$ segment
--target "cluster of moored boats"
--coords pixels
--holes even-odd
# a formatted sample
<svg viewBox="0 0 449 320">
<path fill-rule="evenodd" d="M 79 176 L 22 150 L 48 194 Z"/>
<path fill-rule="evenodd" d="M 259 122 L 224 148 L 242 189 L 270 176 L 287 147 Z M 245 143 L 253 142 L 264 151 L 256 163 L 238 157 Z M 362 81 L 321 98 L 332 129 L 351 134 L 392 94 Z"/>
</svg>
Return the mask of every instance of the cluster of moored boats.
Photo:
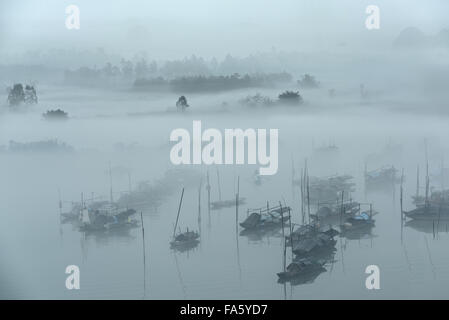
<svg viewBox="0 0 449 320">
<path fill-rule="evenodd" d="M 326 271 L 325 265 L 334 261 L 335 248 L 336 242 L 335 238 L 337 235 L 350 239 L 358 239 L 370 233 L 375 224 L 373 217 L 375 213 L 370 204 L 362 204 L 351 200 L 346 202 L 331 204 L 320 204 L 315 214 L 310 214 L 308 224 L 294 225 L 291 220 L 291 208 L 285 205 L 280 204 L 274 207 L 261 208 L 248 210 L 246 219 L 239 224 L 244 230 L 239 234 L 244 235 L 256 233 L 267 233 L 277 229 L 283 231 L 286 227 L 290 229 L 289 235 L 283 235 L 284 240 L 284 259 L 286 247 L 290 247 L 293 258 L 288 267 L 284 261 L 284 270 L 278 273 L 279 283 L 290 282 L 295 285 L 313 281 L 320 274 Z M 362 211 L 362 207 L 370 206 L 368 211 Z M 339 231 L 333 227 L 338 225 Z"/>
<path fill-rule="evenodd" d="M 386 166 L 369 171 L 365 168 L 365 190 L 378 190 L 383 189 L 388 191 L 395 187 L 395 186 L 401 182 L 401 179 L 398 174 L 398 170 L 393 167 L 395 166 Z"/>
<path fill-rule="evenodd" d="M 432 221 L 449 220 L 449 190 L 444 190 L 440 191 L 432 191 L 426 196 L 415 195 L 413 198 L 413 202 L 415 206 L 415 208 L 409 211 L 403 211 L 404 216 L 413 220 L 423 220 Z"/>
<path fill-rule="evenodd" d="M 326 264 L 333 263 L 336 250 L 337 237 L 349 239 L 360 239 L 370 234 L 375 225 L 373 217 L 377 214 L 371 204 L 354 201 L 351 197 L 355 185 L 349 175 L 335 176 L 323 178 L 309 177 L 307 171 L 303 171 L 299 180 L 293 180 L 293 186 L 301 187 L 300 225 L 292 222 L 292 210 L 287 204 L 269 205 L 254 209 L 248 209 L 246 218 L 239 222 L 241 229 L 240 235 L 250 236 L 256 234 L 260 236 L 272 234 L 282 235 L 285 258 L 285 250 L 291 250 L 292 261 L 287 265 L 284 259 L 284 270 L 278 273 L 279 282 L 297 284 L 313 281 L 320 274 L 326 271 Z M 122 197 L 116 202 L 108 201 L 83 200 L 73 203 L 70 212 L 61 212 L 61 221 L 74 223 L 81 232 L 111 232 L 138 227 L 140 222 L 134 218 L 136 209 L 130 209 L 128 205 L 149 205 L 144 201 L 156 203 L 163 197 L 156 194 L 156 199 L 146 196 L 154 193 L 155 187 L 148 184 L 141 184 L 139 188 Z M 426 193 L 423 197 L 418 193 L 412 198 L 416 208 L 409 211 L 402 210 L 404 219 L 437 221 L 435 220 L 449 220 L 449 190 L 438 191 L 430 190 L 426 181 Z M 178 251 L 186 251 L 195 248 L 200 242 L 200 232 L 187 229 L 182 232 L 178 225 L 184 193 L 184 188 L 180 200 L 176 222 L 170 244 L 171 248 Z M 365 171 L 365 186 L 390 186 L 401 182 L 401 208 L 403 175 L 398 181 L 397 170 L 393 167 L 385 167 L 372 171 Z M 238 208 L 246 203 L 246 199 L 237 194 L 235 199 L 227 200 L 221 200 L 210 202 L 210 185 L 208 176 L 206 188 L 208 192 L 208 210 L 218 210 L 235 206 L 238 218 Z M 165 191 L 172 193 L 175 185 L 180 185 L 177 172 L 170 172 L 158 186 L 165 186 Z M 198 184 L 198 176 L 183 174 L 184 183 L 190 180 L 194 184 Z M 200 178 L 198 199 L 200 207 L 202 179 Z"/>
<path fill-rule="evenodd" d="M 139 221 L 133 218 L 137 210 L 126 208 L 121 208 L 117 203 L 108 201 L 87 201 L 81 200 L 81 202 L 76 202 L 72 203 L 71 211 L 60 213 L 62 223 L 70 223 L 77 227 L 79 231 L 90 233 L 110 233 L 110 232 L 127 230 L 139 226 Z"/>
</svg>

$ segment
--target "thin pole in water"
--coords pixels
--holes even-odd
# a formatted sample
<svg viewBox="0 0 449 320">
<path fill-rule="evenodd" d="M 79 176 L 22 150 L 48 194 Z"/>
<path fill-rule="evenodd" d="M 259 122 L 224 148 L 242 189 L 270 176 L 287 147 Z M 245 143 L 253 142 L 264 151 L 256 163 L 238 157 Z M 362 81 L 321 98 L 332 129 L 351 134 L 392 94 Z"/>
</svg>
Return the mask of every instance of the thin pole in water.
<svg viewBox="0 0 449 320">
<path fill-rule="evenodd" d="M 127 173 L 128 177 L 128 181 L 129 193 L 130 194 L 132 193 L 132 189 L 131 176 L 130 172 Z"/>
<path fill-rule="evenodd" d="M 289 215 L 290 233 L 290 238 L 291 252 L 293 258 L 293 256 L 293 228 L 291 218 L 291 211 L 289 207 L 288 210 Z"/>
<path fill-rule="evenodd" d="M 198 190 L 198 222 L 199 232 L 201 235 L 201 195 L 202 183 L 202 179 L 201 177 L 200 184 Z"/>
<path fill-rule="evenodd" d="M 173 238 L 175 238 L 176 229 L 178 224 L 179 217 L 182 203 L 184 193 L 184 189 L 183 187 L 182 192 L 179 204 L 177 215 L 175 226 L 173 232 Z"/>
<path fill-rule="evenodd" d="M 238 230 L 238 215 L 239 199 L 239 183 L 240 179 L 239 175 L 237 181 L 237 185 L 236 202 L 236 233 Z"/>
<path fill-rule="evenodd" d="M 207 184 L 206 188 L 208 193 L 208 208 L 209 222 L 209 226 L 210 224 L 210 193 L 211 189 L 210 182 L 209 173 L 207 170 Z"/>
<path fill-rule="evenodd" d="M 305 218 L 304 203 L 304 173 L 302 168 L 301 171 L 300 185 L 301 199 L 301 211 L 302 223 L 304 226 L 305 222 Z"/>
<path fill-rule="evenodd" d="M 146 290 L 146 266 L 145 249 L 145 240 L 144 225 L 143 218 L 143 214 L 141 211 L 141 223 L 143 248 L 143 265 L 144 271 L 143 269 L 144 277 L 144 296 L 145 298 Z"/>
<path fill-rule="evenodd" d="M 61 215 L 62 213 L 62 202 L 61 195 L 61 191 L 58 187 L 58 201 L 59 211 Z"/>
<path fill-rule="evenodd" d="M 344 208 L 344 190 L 342 190 L 341 203 L 340 221 L 340 225 L 342 225 L 343 214 Z"/>
<path fill-rule="evenodd" d="M 216 172 L 217 172 L 218 187 L 219 195 L 219 201 L 221 201 L 222 200 L 221 189 L 220 177 L 218 167 Z"/>
<path fill-rule="evenodd" d="M 109 160 L 109 170 L 110 186 L 110 202 L 113 203 L 113 197 L 112 180 L 112 174 L 111 163 Z"/>
<path fill-rule="evenodd" d="M 283 269 L 285 273 L 286 267 L 286 242 L 284 230 L 284 225 L 283 210 L 281 202 L 279 202 L 280 206 L 281 218 L 281 226 L 283 242 L 284 247 L 283 250 Z"/>
<path fill-rule="evenodd" d="M 292 193 L 292 197 L 294 200 L 295 196 L 295 187 L 294 189 L 295 183 L 295 171 L 294 162 L 293 153 L 292 156 L 292 176 L 291 180 L 292 179 L 291 183 Z"/>
<path fill-rule="evenodd" d="M 307 181 L 307 205 L 308 219 L 309 225 L 310 223 L 310 194 L 309 181 L 309 177 L 307 164 L 307 160 L 306 159 L 306 163 Z"/>
<path fill-rule="evenodd" d="M 404 169 L 402 169 L 401 179 L 400 192 L 400 202 L 401 218 L 401 223 L 402 225 L 403 217 L 403 189 L 404 173 Z"/>
<path fill-rule="evenodd" d="M 416 200 L 418 200 L 419 194 L 420 185 L 420 181 L 419 176 L 420 172 L 419 163 L 417 166 L 417 178 L 416 182 L 417 180 L 416 191 Z"/>
</svg>

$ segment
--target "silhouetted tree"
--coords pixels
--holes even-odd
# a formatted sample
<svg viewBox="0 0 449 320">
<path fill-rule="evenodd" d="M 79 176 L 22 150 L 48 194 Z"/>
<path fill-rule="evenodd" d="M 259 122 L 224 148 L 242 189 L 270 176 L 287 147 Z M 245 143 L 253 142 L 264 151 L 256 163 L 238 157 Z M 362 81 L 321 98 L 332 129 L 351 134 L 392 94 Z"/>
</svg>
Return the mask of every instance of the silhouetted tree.
<svg viewBox="0 0 449 320">
<path fill-rule="evenodd" d="M 49 120 L 64 120 L 68 118 L 68 113 L 60 109 L 56 109 L 58 110 L 49 110 L 45 113 L 43 115 L 44 119 Z"/>
<path fill-rule="evenodd" d="M 279 102 L 287 104 L 301 104 L 303 101 L 302 97 L 300 96 L 299 92 L 289 91 L 285 91 L 278 96 L 279 100 Z"/>
<path fill-rule="evenodd" d="M 37 104 L 38 102 L 37 94 L 35 89 L 34 86 L 28 85 L 26 85 L 25 88 L 24 95 L 25 93 L 24 101 L 29 104 Z"/>
<path fill-rule="evenodd" d="M 188 102 L 187 104 L 187 100 L 185 96 L 181 96 L 180 98 L 179 96 L 178 102 L 177 100 L 176 106 L 178 110 L 185 111 L 186 108 L 189 107 Z"/>
<path fill-rule="evenodd" d="M 263 96 L 259 93 L 255 94 L 257 95 L 252 96 L 248 96 L 240 101 L 241 104 L 252 107 L 262 106 L 267 107 L 267 106 L 271 106 L 275 103 L 269 97 Z"/>
</svg>

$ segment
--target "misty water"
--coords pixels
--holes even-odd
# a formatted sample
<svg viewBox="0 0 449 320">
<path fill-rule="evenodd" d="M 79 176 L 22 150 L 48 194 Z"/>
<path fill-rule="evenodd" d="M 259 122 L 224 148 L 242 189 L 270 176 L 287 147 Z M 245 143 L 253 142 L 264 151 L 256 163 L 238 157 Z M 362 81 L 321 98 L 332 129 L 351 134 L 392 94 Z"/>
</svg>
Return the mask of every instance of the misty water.
<svg viewBox="0 0 449 320">
<path fill-rule="evenodd" d="M 50 298 L 217 299 L 395 298 L 444 298 L 449 278 L 445 271 L 449 263 L 446 253 L 447 233 L 445 221 L 439 225 L 440 232 L 435 234 L 429 226 L 426 233 L 409 227 L 401 228 L 398 185 L 391 191 L 365 192 L 363 175 L 365 162 L 370 170 L 388 164 L 404 170 L 406 177 L 404 188 L 404 208 L 412 209 L 411 196 L 416 190 L 416 166 L 425 164 L 425 141 L 428 141 L 430 166 L 437 174 L 447 149 L 444 138 L 448 133 L 445 117 L 398 112 L 383 102 L 376 102 L 366 105 L 357 102 L 357 93 L 352 96 L 355 105 L 332 110 L 330 105 L 342 105 L 343 101 L 321 100 L 329 105 L 325 114 L 306 106 L 301 111 L 289 109 L 255 111 L 238 109 L 233 103 L 226 110 L 219 106 L 212 111 L 192 109 L 182 114 L 145 107 L 144 100 L 149 97 L 132 96 L 129 92 L 107 94 L 100 90 L 75 89 L 77 97 L 70 97 L 73 88 L 47 86 L 42 92 L 40 103 L 32 111 L 3 113 L 1 120 L 1 143 L 6 145 L 9 140 L 28 141 L 56 138 L 76 147 L 75 153 L 61 154 L 45 153 L 1 154 L 1 220 L 1 296 L 5 298 Z M 58 189 L 61 193 L 65 211 L 69 210 L 71 201 L 79 201 L 80 193 L 108 198 L 110 186 L 107 163 L 112 165 L 112 185 L 115 199 L 129 190 L 129 171 L 132 186 L 143 180 L 154 181 L 175 167 L 169 161 L 169 133 L 175 128 L 191 129 L 193 120 L 202 120 L 203 128 L 279 128 L 279 169 L 276 175 L 263 177 L 261 185 L 254 185 L 253 174 L 258 166 L 184 166 L 189 170 L 196 170 L 205 178 L 207 171 L 210 176 L 212 201 L 218 200 L 218 170 L 222 199 L 235 199 L 238 176 L 240 180 L 240 195 L 248 200 L 239 209 L 239 223 L 245 218 L 247 209 L 282 203 L 292 207 L 292 222 L 301 223 L 299 187 L 292 188 L 292 163 L 297 176 L 307 158 L 310 176 L 327 176 L 335 174 L 352 174 L 357 190 L 350 196 L 356 201 L 372 203 L 378 213 L 372 234 L 359 240 L 338 239 L 335 260 L 311 283 L 295 286 L 278 284 L 276 273 L 283 270 L 282 233 L 252 237 L 236 235 L 234 207 L 208 212 L 205 186 L 201 190 L 201 223 L 198 223 L 198 186 L 186 185 L 179 226 L 201 231 L 201 243 L 195 250 L 181 253 L 170 250 L 170 244 L 182 185 L 156 209 L 143 209 L 145 236 L 145 269 L 143 265 L 142 233 L 140 227 L 118 235 L 86 235 L 71 225 L 59 223 Z M 42 120 L 41 114 L 47 104 L 64 104 L 70 113 L 80 112 L 66 121 L 50 122 Z M 65 288 L 65 266 L 78 264 L 81 274 L 81 290 L 70 291 Z M 373 263 L 381 269 L 381 290 L 370 291 L 365 288 L 365 268 Z M 338 146 L 338 153 L 318 157 L 316 149 L 330 145 Z M 161 95 L 150 103 L 163 105 L 173 97 Z M 212 101 L 211 96 L 196 95 L 189 102 Z M 120 106 L 143 113 L 138 116 L 120 112 Z M 320 95 L 317 91 L 309 90 L 310 95 Z M 287 249 L 287 262 L 292 258 Z M 119 148 L 117 143 L 123 143 L 126 147 Z"/>
<path fill-rule="evenodd" d="M 380 0 L 380 29 L 366 29 L 366 4 L 352 1 L 80 1 L 81 28 L 67 29 L 65 2 L 48 0 L 44 6 L 40 2 L 3 0 L 0 3 L 0 299 L 387 299 L 448 298 L 448 220 L 404 224 L 401 219 L 401 183 L 367 191 L 364 172 L 394 166 L 398 176 L 405 174 L 402 186 L 404 211 L 416 208 L 411 199 L 417 193 L 417 167 L 419 166 L 420 195 L 425 195 L 426 166 L 428 163 L 430 191 L 447 188 L 449 159 L 449 32 L 447 23 L 448 1 Z M 336 235 L 335 257 L 324 265 L 326 270 L 305 284 L 279 284 L 277 273 L 284 270 L 284 242 L 281 229 L 264 234 L 241 235 L 242 228 L 236 223 L 236 206 L 208 211 L 206 180 L 210 176 L 211 201 L 234 200 L 237 192 L 247 200 L 237 210 L 237 223 L 246 219 L 249 209 L 289 205 L 295 227 L 303 222 L 300 188 L 291 181 L 298 180 L 307 163 L 309 177 L 351 174 L 356 190 L 346 197 L 373 207 L 376 226 L 359 240 Z M 193 121 L 201 120 L 203 129 L 279 129 L 279 168 L 275 176 L 262 176 L 259 184 L 253 175 L 260 165 L 172 165 L 170 135 L 178 127 L 192 132 Z M 168 176 L 172 178 L 169 192 L 162 188 L 161 202 L 156 206 L 136 207 L 138 227 L 120 233 L 82 232 L 77 224 L 62 222 L 59 201 L 67 213 L 72 203 L 90 199 L 114 201 L 138 189 L 143 182 L 155 187 Z M 185 188 L 178 227 L 200 232 L 200 245 L 184 253 L 170 248 L 182 190 Z M 7 102 L 15 84 L 32 85 L 37 90 L 38 103 L 15 105 Z M 71 148 L 69 152 L 38 150 L 17 151 L 10 147 L 57 139 Z M 76 265 L 80 270 L 80 290 L 67 290 L 66 266 Z M 367 266 L 376 265 L 380 270 L 380 290 L 367 290 Z M 282 103 L 280 95 L 288 90 L 298 92 L 303 103 Z M 51 121 L 43 114 L 61 108 L 68 117 Z M 189 106 L 184 113 L 175 108 L 180 96 L 186 96 Z M 246 97 L 268 98 L 251 106 Z M 311 87 L 304 80 L 306 73 L 317 81 Z M 286 249 L 285 263 L 293 261 L 290 247 Z"/>
</svg>

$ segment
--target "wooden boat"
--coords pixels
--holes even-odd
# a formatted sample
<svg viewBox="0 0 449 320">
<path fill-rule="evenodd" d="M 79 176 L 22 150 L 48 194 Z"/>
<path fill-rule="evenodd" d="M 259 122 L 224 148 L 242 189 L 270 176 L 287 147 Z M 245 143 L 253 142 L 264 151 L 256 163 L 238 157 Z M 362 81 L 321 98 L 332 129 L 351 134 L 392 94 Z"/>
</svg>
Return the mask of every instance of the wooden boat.
<svg viewBox="0 0 449 320">
<path fill-rule="evenodd" d="M 368 189 L 378 189 L 386 187 L 391 187 L 396 184 L 400 183 L 401 179 L 397 174 L 397 170 L 392 166 L 390 167 L 384 167 L 374 170 L 365 172 L 365 184 Z"/>
<path fill-rule="evenodd" d="M 347 201 L 342 204 L 337 201 L 330 204 L 319 203 L 317 212 L 315 214 L 311 214 L 310 217 L 316 222 L 320 222 L 324 224 L 333 224 L 354 216 L 360 212 L 360 205 L 358 202 L 352 201 Z"/>
<path fill-rule="evenodd" d="M 90 232 L 115 230 L 129 228 L 138 227 L 138 222 L 130 217 L 137 212 L 133 209 L 127 209 L 114 214 L 107 214 L 106 212 L 98 210 L 94 212 L 89 211 L 86 207 L 80 213 L 81 226 L 80 224 L 80 231 L 86 231 Z"/>
<path fill-rule="evenodd" d="M 247 230 L 257 230 L 270 229 L 280 227 L 284 224 L 289 221 L 289 217 L 288 213 L 291 208 L 289 207 L 284 207 L 280 206 L 269 208 L 252 209 L 247 212 L 252 212 L 244 221 L 240 223 L 241 227 Z"/>
<path fill-rule="evenodd" d="M 200 237 L 198 232 L 192 231 L 187 230 L 186 232 L 180 233 L 174 237 L 174 238 L 170 243 L 171 248 L 176 250 L 181 251 L 189 250 L 195 247 L 199 244 L 199 239 Z"/>
<path fill-rule="evenodd" d="M 292 284 L 300 284 L 313 282 L 319 274 L 327 270 L 323 267 L 324 263 L 321 261 L 317 261 L 309 259 L 303 259 L 296 261 L 294 261 L 287 266 L 286 271 L 277 273 L 279 278 L 278 283 L 292 282 Z"/>
<path fill-rule="evenodd" d="M 340 226 L 341 232 L 342 234 L 355 231 L 358 230 L 365 230 L 373 228 L 375 226 L 375 222 L 369 214 L 365 212 L 364 212 L 359 215 L 346 219 L 346 221 Z"/>
<path fill-rule="evenodd" d="M 408 218 L 416 220 L 427 220 L 431 221 L 431 220 L 435 221 L 442 220 L 449 220 L 449 206 L 445 205 L 440 205 L 433 203 L 429 203 L 428 205 L 420 206 L 412 210 L 408 211 L 404 211 L 403 214 Z"/>
<path fill-rule="evenodd" d="M 179 204 L 177 216 L 176 221 L 173 232 L 173 238 L 170 244 L 170 248 L 180 251 L 186 251 L 195 248 L 199 244 L 199 240 L 200 236 L 198 232 L 194 231 L 189 231 L 188 229 L 184 232 L 175 233 L 178 224 L 184 192 L 184 188 L 183 188 Z"/>
</svg>

